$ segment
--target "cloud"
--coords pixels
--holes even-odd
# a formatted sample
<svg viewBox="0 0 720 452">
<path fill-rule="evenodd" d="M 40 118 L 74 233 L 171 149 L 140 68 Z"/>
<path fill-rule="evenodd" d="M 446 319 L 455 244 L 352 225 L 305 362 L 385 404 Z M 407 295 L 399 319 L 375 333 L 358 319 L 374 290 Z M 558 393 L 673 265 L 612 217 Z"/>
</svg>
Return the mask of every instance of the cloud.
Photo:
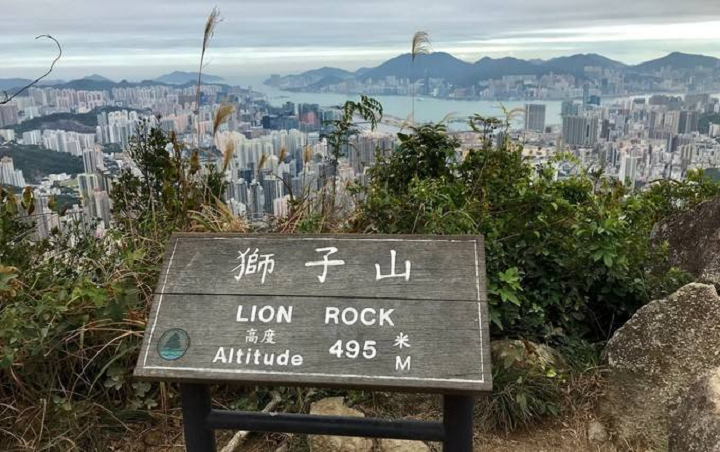
<svg viewBox="0 0 720 452">
<path fill-rule="evenodd" d="M 720 2 L 705 0 L 603 0 L 575 0 L 569 8 L 567 0 L 506 0 L 501 3 L 484 0 L 448 0 L 433 3 L 414 0 L 310 0 L 302 2 L 295 0 L 227 0 L 218 4 L 224 21 L 219 24 L 210 50 L 211 66 L 216 72 L 265 74 L 328 65 L 337 65 L 350 68 L 375 63 L 407 50 L 413 32 L 421 29 L 430 32 L 435 48 L 472 60 L 484 55 L 499 56 L 508 55 L 545 58 L 575 51 L 602 53 L 632 62 L 668 51 L 679 50 L 718 54 L 720 38 Z M 168 69 L 191 69 L 197 61 L 204 19 L 213 5 L 202 1 L 182 2 L 175 0 L 126 0 L 119 2 L 88 0 L 2 0 L 3 32 L 0 36 L 0 77 L 19 75 L 45 66 L 53 54 L 53 48 L 32 39 L 39 34 L 50 33 L 63 43 L 65 56 L 58 67 L 58 74 L 81 74 L 94 67 L 122 72 L 124 76 L 151 76 Z"/>
</svg>

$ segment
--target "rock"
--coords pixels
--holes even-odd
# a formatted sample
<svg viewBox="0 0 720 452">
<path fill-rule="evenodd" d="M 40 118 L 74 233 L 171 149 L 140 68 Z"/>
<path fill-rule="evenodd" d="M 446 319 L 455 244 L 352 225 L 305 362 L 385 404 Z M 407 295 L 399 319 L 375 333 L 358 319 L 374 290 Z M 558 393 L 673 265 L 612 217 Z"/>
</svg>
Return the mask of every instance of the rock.
<svg viewBox="0 0 720 452">
<path fill-rule="evenodd" d="M 720 284 L 720 196 L 659 223 L 653 230 L 652 237 L 655 243 L 668 242 L 669 246 L 670 265 L 680 268 L 694 275 L 698 281 L 715 284 Z"/>
<path fill-rule="evenodd" d="M 670 425 L 669 451 L 674 452 L 720 452 L 720 367 L 707 374 L 692 386 L 683 397 L 678 408 L 673 415 Z"/>
<path fill-rule="evenodd" d="M 608 434 L 606 429 L 604 425 L 596 420 L 589 423 L 587 429 L 588 440 L 592 443 L 601 444 L 607 442 L 608 438 Z"/>
<path fill-rule="evenodd" d="M 163 444 L 164 440 L 162 433 L 158 431 L 150 430 L 144 435 L 143 439 L 144 443 L 148 446 L 158 446 Z"/>
<path fill-rule="evenodd" d="M 430 452 L 430 448 L 425 443 L 418 441 L 397 440 L 391 439 L 382 439 L 379 441 L 380 451 L 383 452 Z"/>
<path fill-rule="evenodd" d="M 493 363 L 502 363 L 503 367 L 508 367 L 505 363 L 514 365 L 517 369 L 527 370 L 534 368 L 544 371 L 551 368 L 559 372 L 563 372 L 567 370 L 567 365 L 564 359 L 560 353 L 554 349 L 548 346 L 527 341 L 515 340 L 497 340 L 491 342 L 491 353 Z"/>
<path fill-rule="evenodd" d="M 607 353 L 609 370 L 606 394 L 601 401 L 601 413 L 610 419 L 619 438 L 633 444 L 649 445 L 654 448 L 662 448 L 667 444 L 669 416 L 677 407 L 679 397 L 706 372 L 720 365 L 720 300 L 714 286 L 694 283 L 683 287 L 666 299 L 656 300 L 643 307 L 621 328 L 616 332 L 607 345 Z"/>
<path fill-rule="evenodd" d="M 344 437 L 336 436 L 325 436 L 309 435 L 308 440 L 311 452 L 371 452 L 373 447 L 372 440 L 365 438 Z M 342 397 L 325 398 L 311 405 L 310 414 L 315 415 L 349 416 L 352 417 L 364 417 L 364 414 L 345 405 Z"/>
</svg>

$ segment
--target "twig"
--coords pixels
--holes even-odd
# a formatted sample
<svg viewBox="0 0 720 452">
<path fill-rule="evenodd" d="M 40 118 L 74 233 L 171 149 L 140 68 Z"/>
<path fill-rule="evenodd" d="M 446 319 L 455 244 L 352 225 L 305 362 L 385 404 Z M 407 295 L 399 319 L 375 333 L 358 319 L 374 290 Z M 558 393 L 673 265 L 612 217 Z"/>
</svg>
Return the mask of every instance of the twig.
<svg viewBox="0 0 720 452">
<path fill-rule="evenodd" d="M 43 410 L 41 419 L 40 432 L 37 441 L 37 445 L 38 447 L 41 443 L 42 436 L 45 428 L 45 419 L 47 408 L 47 400 L 44 398 L 40 400 L 42 400 Z"/>
<path fill-rule="evenodd" d="M 39 35 L 34 39 L 45 38 L 54 41 L 58 48 L 58 55 L 56 56 L 47 72 L 29 84 L 25 86 L 11 96 L 8 96 L 8 92 L 4 91 L 3 92 L 5 99 L 0 101 L 0 105 L 6 104 L 8 103 L 20 94 L 38 83 L 43 79 L 47 77 L 53 70 L 56 63 L 62 56 L 62 48 L 59 42 L 55 38 L 50 35 Z"/>
<path fill-rule="evenodd" d="M 250 433 L 249 431 L 238 431 L 228 443 L 226 446 L 221 449 L 221 452 L 233 452 L 241 445 L 245 442 Z M 273 398 L 266 406 L 262 411 L 262 413 L 268 413 L 274 410 L 277 405 L 283 400 L 281 396 L 278 392 L 272 391 Z"/>
</svg>

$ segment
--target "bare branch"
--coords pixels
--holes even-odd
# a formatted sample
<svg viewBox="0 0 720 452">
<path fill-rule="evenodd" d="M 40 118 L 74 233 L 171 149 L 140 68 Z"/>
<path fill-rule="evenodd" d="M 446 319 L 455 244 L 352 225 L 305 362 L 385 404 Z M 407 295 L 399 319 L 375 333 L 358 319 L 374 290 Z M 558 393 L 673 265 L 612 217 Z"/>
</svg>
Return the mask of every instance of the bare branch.
<svg viewBox="0 0 720 452">
<path fill-rule="evenodd" d="M 0 105 L 6 104 L 23 92 L 35 85 L 48 76 L 53 71 L 54 67 L 57 62 L 62 56 L 62 49 L 61 45 L 55 38 L 50 35 L 39 35 L 34 39 L 45 38 L 54 41 L 58 49 L 58 53 L 47 72 L 29 84 L 25 86 L 11 96 L 8 96 L 8 92 L 3 91 L 4 96 L 4 100 L 0 101 Z"/>
</svg>

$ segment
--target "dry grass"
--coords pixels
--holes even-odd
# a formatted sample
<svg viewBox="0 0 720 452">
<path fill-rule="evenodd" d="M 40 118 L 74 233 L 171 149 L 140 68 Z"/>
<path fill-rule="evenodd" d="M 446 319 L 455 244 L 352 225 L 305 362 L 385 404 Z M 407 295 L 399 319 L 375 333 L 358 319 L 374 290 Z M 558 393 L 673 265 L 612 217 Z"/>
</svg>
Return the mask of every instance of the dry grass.
<svg viewBox="0 0 720 452">
<path fill-rule="evenodd" d="M 431 42 L 428 33 L 424 31 L 417 31 L 413 36 L 411 44 L 411 57 L 414 62 L 417 56 L 422 55 L 428 54 L 432 52 Z"/>
<path fill-rule="evenodd" d="M 192 225 L 190 229 L 191 232 L 226 232 L 245 233 L 249 231 L 249 227 L 243 218 L 235 216 L 225 204 L 217 199 L 215 205 L 204 205 L 200 211 L 191 211 Z"/>
</svg>

